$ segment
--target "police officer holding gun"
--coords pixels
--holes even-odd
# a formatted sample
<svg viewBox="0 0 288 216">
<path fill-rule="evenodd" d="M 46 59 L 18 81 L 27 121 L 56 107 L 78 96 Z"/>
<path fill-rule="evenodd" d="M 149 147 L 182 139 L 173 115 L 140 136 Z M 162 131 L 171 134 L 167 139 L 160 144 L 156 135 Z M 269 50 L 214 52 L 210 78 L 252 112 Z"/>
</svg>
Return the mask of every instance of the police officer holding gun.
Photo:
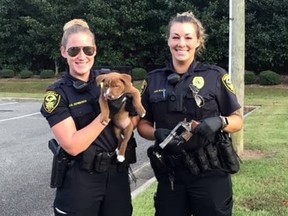
<svg viewBox="0 0 288 216">
<path fill-rule="evenodd" d="M 140 135 L 149 140 L 155 140 L 155 145 L 148 149 L 148 156 L 158 182 L 157 190 L 154 197 L 155 205 L 155 216 L 231 216 L 233 204 L 232 184 L 230 174 L 238 171 L 239 165 L 228 134 L 241 130 L 243 118 L 240 112 L 240 106 L 237 100 L 234 89 L 225 70 L 217 66 L 203 63 L 196 60 L 197 54 L 203 50 L 206 37 L 204 29 L 201 23 L 192 12 L 185 12 L 172 17 L 168 26 L 168 45 L 170 49 L 172 60 L 166 67 L 149 72 L 142 86 L 142 102 L 147 112 L 145 117 L 141 119 L 137 127 Z"/>
<path fill-rule="evenodd" d="M 71 216 L 132 216 L 132 210 L 130 186 L 128 171 L 130 156 L 126 155 L 126 160 L 122 163 L 117 163 L 115 150 L 118 144 L 111 123 L 107 124 L 102 124 L 100 120 L 101 113 L 99 107 L 98 100 L 100 93 L 100 89 L 96 84 L 95 77 L 102 72 L 91 70 L 94 63 L 94 59 L 96 55 L 96 47 L 94 34 L 90 31 L 89 27 L 85 21 L 80 19 L 73 19 L 65 24 L 61 45 L 61 54 L 67 61 L 69 68 L 62 78 L 48 87 L 41 110 L 42 115 L 46 118 L 56 138 L 49 141 L 49 147 L 54 154 L 51 178 L 51 187 L 57 187 L 54 203 L 54 212 L 56 216 L 64 215 Z M 128 149 L 135 144 L 131 138 L 126 152 L 133 152 Z M 138 121 L 134 121 L 135 125 Z"/>
</svg>

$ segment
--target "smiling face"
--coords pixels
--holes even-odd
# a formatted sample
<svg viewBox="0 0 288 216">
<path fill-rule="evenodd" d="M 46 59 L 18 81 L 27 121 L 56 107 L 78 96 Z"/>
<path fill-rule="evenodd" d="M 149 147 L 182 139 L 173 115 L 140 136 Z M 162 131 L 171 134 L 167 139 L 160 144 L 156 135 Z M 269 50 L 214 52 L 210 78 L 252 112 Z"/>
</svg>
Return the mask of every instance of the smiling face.
<svg viewBox="0 0 288 216">
<path fill-rule="evenodd" d="M 197 37 L 196 29 L 193 23 L 188 23 L 174 22 L 171 26 L 168 41 L 168 46 L 169 46 L 172 57 L 173 64 L 175 65 L 179 64 L 183 65 L 190 65 L 193 61 L 195 56 L 196 48 L 200 45 L 200 41 Z"/>
<path fill-rule="evenodd" d="M 82 80 L 87 81 L 89 77 L 90 71 L 94 63 L 94 59 L 96 54 L 96 46 L 92 37 L 88 34 L 84 32 L 77 32 L 79 33 L 74 33 L 70 35 L 67 41 L 67 45 L 61 47 L 61 53 L 63 57 L 67 59 L 67 62 L 69 66 L 69 71 L 72 76 Z M 81 48 L 79 53 L 75 56 L 70 56 L 67 51 L 72 47 L 79 47 Z M 85 55 L 85 48 L 83 47 L 93 47 L 94 51 L 92 55 L 90 55 L 92 53 L 88 53 L 89 55 Z"/>
</svg>

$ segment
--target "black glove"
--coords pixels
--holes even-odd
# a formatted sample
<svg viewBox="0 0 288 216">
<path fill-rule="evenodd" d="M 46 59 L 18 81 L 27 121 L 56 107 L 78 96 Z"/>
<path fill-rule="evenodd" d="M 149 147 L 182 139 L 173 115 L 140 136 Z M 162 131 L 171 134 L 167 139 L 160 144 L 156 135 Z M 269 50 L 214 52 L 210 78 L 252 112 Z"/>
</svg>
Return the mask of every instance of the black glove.
<svg viewBox="0 0 288 216">
<path fill-rule="evenodd" d="M 154 135 L 156 140 L 155 145 L 155 149 L 160 148 L 159 145 L 162 142 L 166 139 L 171 132 L 171 130 L 164 128 L 159 128 L 155 130 Z M 176 145 L 180 142 L 180 138 L 176 136 L 176 137 L 173 138 L 165 148 L 167 150 L 176 154 L 180 154 L 181 152 L 181 147 L 180 149 L 178 145 Z"/>
<path fill-rule="evenodd" d="M 205 137 L 211 141 L 214 140 L 215 134 L 218 131 L 222 128 L 222 120 L 219 116 L 217 117 L 213 117 L 204 119 L 195 129 L 194 131 L 197 135 L 197 133 L 204 137 Z"/>
<path fill-rule="evenodd" d="M 163 142 L 164 139 L 170 134 L 171 130 L 164 128 L 159 128 L 155 130 L 154 135 L 156 140 L 158 144 L 162 142 Z"/>
</svg>

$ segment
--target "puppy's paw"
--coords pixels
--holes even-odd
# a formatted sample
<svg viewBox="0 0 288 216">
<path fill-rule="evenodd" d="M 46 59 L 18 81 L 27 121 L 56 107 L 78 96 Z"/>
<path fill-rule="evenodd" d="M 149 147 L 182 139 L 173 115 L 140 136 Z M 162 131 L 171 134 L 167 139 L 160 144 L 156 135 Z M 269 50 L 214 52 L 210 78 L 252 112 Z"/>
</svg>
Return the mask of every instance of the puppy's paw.
<svg viewBox="0 0 288 216">
<path fill-rule="evenodd" d="M 101 124 L 105 126 L 109 125 L 107 124 L 109 123 L 105 121 L 101 121 Z"/>
<path fill-rule="evenodd" d="M 146 110 L 142 107 L 140 107 L 136 109 L 138 115 L 143 118 L 146 114 Z"/>
<path fill-rule="evenodd" d="M 122 155 L 118 155 L 117 158 L 118 162 L 123 162 L 125 159 L 126 158 Z"/>
<path fill-rule="evenodd" d="M 107 126 L 109 122 L 109 118 L 103 115 L 102 114 L 100 121 L 103 125 Z"/>
</svg>

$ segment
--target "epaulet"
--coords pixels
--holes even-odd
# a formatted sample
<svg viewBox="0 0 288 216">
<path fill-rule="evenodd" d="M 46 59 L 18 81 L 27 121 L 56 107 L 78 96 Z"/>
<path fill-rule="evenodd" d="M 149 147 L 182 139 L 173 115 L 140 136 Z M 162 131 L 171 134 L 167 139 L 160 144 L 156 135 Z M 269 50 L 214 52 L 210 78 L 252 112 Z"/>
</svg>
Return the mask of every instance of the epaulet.
<svg viewBox="0 0 288 216">
<path fill-rule="evenodd" d="M 153 70 L 147 73 L 147 76 L 149 76 L 156 73 L 162 72 L 165 70 L 161 69 L 156 69 L 154 70 Z"/>
<path fill-rule="evenodd" d="M 57 80 L 48 87 L 47 90 L 55 90 L 59 88 L 60 88 L 61 85 L 65 84 L 66 80 L 65 82 L 65 79 L 62 78 Z"/>
<path fill-rule="evenodd" d="M 164 68 L 155 69 L 147 73 L 147 77 L 152 75 L 157 74 L 164 73 L 164 74 L 168 71 L 170 71 L 171 74 L 171 70 L 167 67 L 166 67 Z"/>
<path fill-rule="evenodd" d="M 203 72 L 208 70 L 217 72 L 221 74 L 227 73 L 224 69 L 216 65 L 202 63 L 198 62 L 196 68 L 193 70 L 196 72 Z"/>
<path fill-rule="evenodd" d="M 211 70 L 218 72 L 222 74 L 227 73 L 227 71 L 219 66 L 215 65 L 208 65 L 208 68 Z"/>
</svg>

